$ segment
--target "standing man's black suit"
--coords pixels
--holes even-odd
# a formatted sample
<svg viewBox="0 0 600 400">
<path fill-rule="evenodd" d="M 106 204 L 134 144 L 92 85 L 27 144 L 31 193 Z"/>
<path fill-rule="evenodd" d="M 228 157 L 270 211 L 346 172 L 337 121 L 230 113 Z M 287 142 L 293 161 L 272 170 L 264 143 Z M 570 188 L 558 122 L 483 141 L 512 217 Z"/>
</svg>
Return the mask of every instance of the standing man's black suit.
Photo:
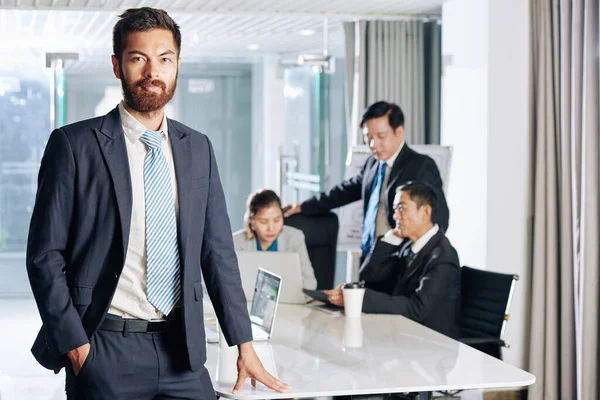
<svg viewBox="0 0 600 400">
<path fill-rule="evenodd" d="M 455 338 L 460 337 L 459 319 L 461 270 L 457 253 L 440 229 L 414 257 L 408 265 L 406 255 L 412 243 L 408 240 L 398 247 L 379 239 L 365 260 L 360 271 L 360 279 L 365 281 L 366 290 L 363 303 L 363 312 L 378 313 L 400 314 L 448 336 Z"/>
</svg>

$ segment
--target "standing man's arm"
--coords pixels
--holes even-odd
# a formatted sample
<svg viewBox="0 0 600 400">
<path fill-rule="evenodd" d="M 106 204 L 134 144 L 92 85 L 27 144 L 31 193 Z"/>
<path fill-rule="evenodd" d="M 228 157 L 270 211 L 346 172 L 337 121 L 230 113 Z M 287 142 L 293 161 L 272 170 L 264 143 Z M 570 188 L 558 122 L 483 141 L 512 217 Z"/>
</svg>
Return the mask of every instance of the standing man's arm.
<svg viewBox="0 0 600 400">
<path fill-rule="evenodd" d="M 238 366 L 238 379 L 234 389 L 234 393 L 240 390 L 246 378 L 251 378 L 254 386 L 256 380 L 275 390 L 283 392 L 290 388 L 276 379 L 265 370 L 252 345 L 252 336 L 245 296 L 243 292 L 236 256 L 234 250 L 229 218 L 227 212 L 226 203 L 211 143 L 207 138 L 210 161 L 209 182 L 205 224 L 201 257 L 201 263 L 207 289 L 219 321 L 223 333 L 229 345 L 238 345 L 239 351 Z"/>
<path fill-rule="evenodd" d="M 76 375 L 89 351 L 88 339 L 79 315 L 73 305 L 68 286 L 65 271 L 69 267 L 65 255 L 69 240 L 74 202 L 75 164 L 70 144 L 64 131 L 57 129 L 51 134 L 42 160 L 38 178 L 38 188 L 30 225 L 27 247 L 26 263 L 29 279 L 44 327 L 47 343 L 51 350 L 60 355 L 69 353 Z"/>
<path fill-rule="evenodd" d="M 300 204 L 296 204 L 292 206 L 287 206 L 284 214 L 285 218 L 298 213 L 303 213 L 308 215 L 312 215 L 326 212 L 332 209 L 346 205 L 361 199 L 362 195 L 362 184 L 364 172 L 367 164 L 365 163 L 360 174 L 341 183 L 327 192 L 323 192 L 307 200 Z"/>
</svg>

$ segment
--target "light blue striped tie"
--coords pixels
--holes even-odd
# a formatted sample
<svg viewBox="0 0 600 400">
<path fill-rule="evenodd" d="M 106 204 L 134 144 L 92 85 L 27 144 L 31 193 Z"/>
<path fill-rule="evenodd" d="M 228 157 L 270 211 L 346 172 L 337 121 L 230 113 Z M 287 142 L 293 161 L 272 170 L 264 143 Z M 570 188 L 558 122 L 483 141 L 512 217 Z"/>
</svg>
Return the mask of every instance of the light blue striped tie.
<svg viewBox="0 0 600 400">
<path fill-rule="evenodd" d="M 148 130 L 141 136 L 141 140 L 147 145 L 149 149 L 144 161 L 145 215 L 146 233 L 147 275 L 147 300 L 164 314 L 168 315 L 181 296 L 180 260 L 178 247 L 177 226 L 171 178 L 166 159 L 162 151 L 161 139 L 164 132 L 156 132 Z"/>
</svg>

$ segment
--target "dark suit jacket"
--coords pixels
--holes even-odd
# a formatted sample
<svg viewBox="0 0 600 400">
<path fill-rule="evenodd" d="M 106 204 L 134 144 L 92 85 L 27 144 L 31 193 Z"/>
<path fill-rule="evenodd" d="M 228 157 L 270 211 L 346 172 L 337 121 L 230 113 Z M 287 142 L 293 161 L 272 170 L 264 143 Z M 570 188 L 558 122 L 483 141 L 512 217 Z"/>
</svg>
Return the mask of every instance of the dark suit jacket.
<svg viewBox="0 0 600 400">
<path fill-rule="evenodd" d="M 438 198 L 437 216 L 434 220 L 443 230 L 447 231 L 449 220 L 449 211 L 442 188 L 442 180 L 438 169 L 434 161 L 428 156 L 415 152 L 405 143 L 393 165 L 385 192 L 386 200 L 386 214 L 391 227 L 396 226 L 393 217 L 394 213 L 393 204 L 395 193 L 397 187 L 410 181 L 424 181 L 435 187 Z M 367 159 L 361 174 L 343 182 L 326 193 L 322 193 L 302 203 L 302 212 L 308 215 L 321 213 L 362 199 L 365 213 L 371 194 L 372 186 L 376 176 L 379 162 L 372 156 Z"/>
<path fill-rule="evenodd" d="M 407 268 L 405 261 L 401 256 L 406 248 L 412 244 L 407 240 L 400 247 L 394 246 L 379 239 L 365 260 L 360 271 L 360 279 L 365 281 L 366 290 L 363 303 L 363 311 L 369 313 L 379 313 L 400 314 L 448 336 L 458 338 L 461 332 L 459 323 L 461 270 L 457 253 L 441 229 L 415 257 Z"/>
<path fill-rule="evenodd" d="M 30 227 L 27 249 L 27 271 L 43 325 L 31 351 L 43 366 L 57 372 L 68 362 L 65 353 L 86 343 L 99 327 L 107 312 L 123 267 L 128 244 L 132 207 L 132 190 L 125 139 L 118 107 L 105 116 L 83 121 L 54 130 L 49 139 L 40 168 L 37 194 Z M 191 369 L 196 370 L 204 364 L 206 357 L 201 281 L 202 275 L 227 341 L 232 345 L 252 340 L 250 324 L 240 278 L 225 201 L 212 146 L 207 137 L 173 120 L 167 120 L 177 179 L 179 210 L 178 231 L 182 272 L 183 325 Z"/>
</svg>

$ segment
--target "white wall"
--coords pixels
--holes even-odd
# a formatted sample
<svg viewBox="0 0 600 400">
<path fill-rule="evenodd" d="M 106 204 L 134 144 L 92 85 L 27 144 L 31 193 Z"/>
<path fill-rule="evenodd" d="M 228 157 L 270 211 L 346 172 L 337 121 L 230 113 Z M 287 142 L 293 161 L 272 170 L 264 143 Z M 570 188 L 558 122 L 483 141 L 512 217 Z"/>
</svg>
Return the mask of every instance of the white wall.
<svg viewBox="0 0 600 400">
<path fill-rule="evenodd" d="M 489 74 L 488 78 L 489 98 L 488 140 L 487 233 L 487 269 L 520 275 L 511 309 L 511 318 L 508 324 L 505 339 L 512 347 L 505 352 L 507 362 L 526 368 L 528 344 L 530 293 L 530 280 L 532 177 L 531 143 L 529 129 L 529 25 L 528 0 L 491 0 L 489 24 Z"/>
<path fill-rule="evenodd" d="M 487 24 L 486 19 L 488 12 L 487 0 L 458 0 L 444 3 L 442 17 L 442 52 L 443 58 L 441 143 L 453 146 L 453 155 L 448 195 L 450 214 L 450 224 L 448 236 L 457 250 L 462 264 L 477 267 L 484 267 L 486 262 L 486 206 L 487 158 L 486 153 L 487 141 L 488 86 L 487 81 Z"/>
<path fill-rule="evenodd" d="M 504 351 L 504 359 L 509 363 L 526 369 L 528 330 L 531 191 L 528 84 L 529 66 L 528 35 L 529 31 L 528 0 L 452 0 L 444 4 L 442 14 L 443 33 L 442 48 L 445 64 L 442 81 L 442 143 L 454 146 L 453 166 L 448 199 L 451 212 L 451 226 L 448 235 L 458 251 L 462 264 L 507 273 L 517 273 L 520 277 L 513 300 L 510 319 L 504 338 L 512 346 Z"/>
</svg>

